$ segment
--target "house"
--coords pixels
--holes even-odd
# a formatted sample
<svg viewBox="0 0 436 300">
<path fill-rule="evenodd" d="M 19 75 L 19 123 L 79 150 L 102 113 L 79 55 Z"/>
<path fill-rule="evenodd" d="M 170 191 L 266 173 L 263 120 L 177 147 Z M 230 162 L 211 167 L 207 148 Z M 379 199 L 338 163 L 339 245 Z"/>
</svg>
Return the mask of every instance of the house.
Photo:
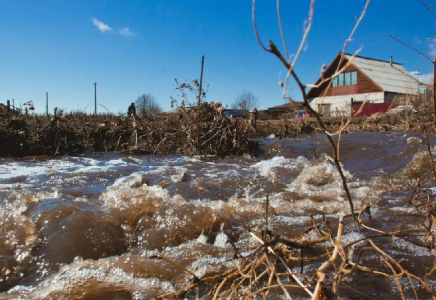
<svg viewBox="0 0 436 300">
<path fill-rule="evenodd" d="M 292 103 L 288 103 L 281 105 L 268 108 L 267 112 L 269 117 L 269 119 L 280 119 L 284 115 L 290 113 L 292 113 L 298 110 L 305 110 L 304 106 L 302 102 L 294 102 Z"/>
<path fill-rule="evenodd" d="M 352 107 L 360 104 L 365 101 L 369 104 L 378 104 L 376 111 L 386 111 L 392 106 L 396 104 L 403 104 L 418 95 L 418 89 L 419 83 L 401 64 L 393 62 L 392 58 L 388 61 L 381 60 L 359 56 L 352 57 L 350 54 L 344 54 L 342 62 L 341 61 L 342 54 L 340 51 L 333 61 L 325 70 L 322 77 L 318 79 L 314 87 L 310 89 L 307 95 L 311 106 L 314 110 L 318 110 L 323 116 L 339 116 L 343 115 L 347 116 L 351 115 Z M 328 81 L 322 82 L 323 78 L 330 78 L 338 69 L 339 62 L 342 67 L 350 63 L 339 75 Z"/>
</svg>

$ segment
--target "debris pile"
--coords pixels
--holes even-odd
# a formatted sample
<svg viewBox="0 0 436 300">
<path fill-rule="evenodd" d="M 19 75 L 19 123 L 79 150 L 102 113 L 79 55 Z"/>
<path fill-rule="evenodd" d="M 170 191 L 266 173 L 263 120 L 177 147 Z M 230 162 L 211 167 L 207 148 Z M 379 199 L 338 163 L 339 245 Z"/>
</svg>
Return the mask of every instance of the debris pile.
<svg viewBox="0 0 436 300">
<path fill-rule="evenodd" d="M 0 110 L 0 156 L 54 155 L 80 154 L 86 151 L 91 152 L 108 152 L 112 151 L 148 154 L 172 154 L 177 153 L 189 155 L 212 155 L 216 156 L 239 155 L 248 152 L 248 136 L 245 123 L 226 118 L 221 105 L 217 103 L 202 103 L 198 106 L 192 107 L 180 107 L 177 112 L 155 116 L 147 116 L 141 119 L 135 114 L 125 116 L 103 115 L 88 115 L 81 113 L 64 114 L 56 112 L 50 117 L 37 115 L 27 116 L 4 110 Z"/>
<path fill-rule="evenodd" d="M 244 154 L 250 151 L 249 138 L 291 138 L 301 134 L 314 134 L 322 132 L 315 118 L 299 119 L 270 120 L 236 119 L 226 117 L 220 103 L 204 102 L 194 106 L 181 106 L 174 112 L 156 115 L 147 115 L 140 119 L 136 114 L 118 116 L 112 115 L 89 115 L 82 113 L 70 113 L 56 112 L 52 116 L 36 115 L 24 115 L 12 110 L 7 110 L 5 106 L 0 106 L 0 156 L 61 155 L 73 155 L 88 152 L 126 152 L 142 154 L 174 154 L 223 156 Z M 336 132 L 342 128 L 342 133 L 386 131 L 420 131 L 423 125 L 430 128 L 433 123 L 433 110 L 430 103 L 423 103 L 411 111 L 404 111 L 393 114 L 375 114 L 369 117 L 337 118 L 323 118 L 329 132 Z M 348 126 L 341 128 L 348 121 Z"/>
</svg>

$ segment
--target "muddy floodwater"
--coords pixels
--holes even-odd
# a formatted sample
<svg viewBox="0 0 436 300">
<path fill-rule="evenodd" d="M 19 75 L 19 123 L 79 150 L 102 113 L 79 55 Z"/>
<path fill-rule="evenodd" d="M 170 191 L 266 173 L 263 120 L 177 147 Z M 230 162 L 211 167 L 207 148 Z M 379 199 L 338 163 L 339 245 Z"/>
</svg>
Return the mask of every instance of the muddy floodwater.
<svg viewBox="0 0 436 300">
<path fill-rule="evenodd" d="M 243 254 L 259 245 L 248 232 L 262 230 L 265 222 L 265 199 L 268 194 L 271 206 L 269 226 L 282 236 L 294 236 L 312 225 L 312 218 L 337 217 L 350 211 L 340 180 L 331 157 L 331 151 L 324 136 L 313 135 L 290 139 L 261 139 L 257 157 L 242 156 L 222 159 L 176 156 L 125 156 L 114 154 L 51 158 L 43 157 L 16 159 L 0 157 L 0 299 L 148 299 L 183 288 L 192 281 L 192 276 L 169 262 L 152 258 L 157 255 L 169 258 L 199 276 L 221 272 L 233 266 L 234 249 L 227 241 L 230 237 Z M 410 187 L 420 178 L 421 186 L 433 192 L 435 186 L 430 168 L 425 139 L 421 133 L 356 133 L 341 136 L 341 157 L 356 210 L 370 203 L 374 225 L 383 230 L 419 226 L 419 219 L 410 214 L 414 209 L 408 203 L 411 193 Z M 434 251 L 399 239 L 387 251 L 421 274 L 434 263 Z M 397 289 L 393 280 L 366 275 L 353 284 L 373 297 L 386 300 Z M 348 226 L 341 241 L 348 243 L 363 237 L 353 226 Z"/>
</svg>

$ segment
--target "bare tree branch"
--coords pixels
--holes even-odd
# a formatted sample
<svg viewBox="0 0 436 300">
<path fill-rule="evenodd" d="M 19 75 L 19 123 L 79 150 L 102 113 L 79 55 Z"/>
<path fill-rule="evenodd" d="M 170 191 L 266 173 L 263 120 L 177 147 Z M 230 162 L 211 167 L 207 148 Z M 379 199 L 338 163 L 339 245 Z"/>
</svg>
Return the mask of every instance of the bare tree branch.
<svg viewBox="0 0 436 300">
<path fill-rule="evenodd" d="M 257 108 L 258 103 L 258 99 L 252 92 L 243 90 L 238 96 L 237 95 L 234 102 L 233 102 L 231 107 L 234 109 L 242 110 L 247 111 L 251 111 L 255 108 Z"/>
<path fill-rule="evenodd" d="M 434 11 L 433 12 L 432 7 L 435 5 L 430 6 L 422 0 L 419 0 L 429 11 L 433 16 L 433 17 L 436 21 L 436 15 Z"/>
<path fill-rule="evenodd" d="M 255 14 L 256 8 L 256 0 L 253 0 L 252 9 L 252 17 L 253 25 L 255 30 L 256 38 L 258 42 L 263 49 L 263 50 L 268 51 L 266 47 L 262 44 L 261 39 L 260 39 L 256 24 L 256 12 Z"/>
<path fill-rule="evenodd" d="M 144 117 L 148 115 L 154 115 L 158 114 L 162 112 L 162 108 L 160 106 L 157 102 L 154 96 L 150 94 L 143 94 L 136 99 L 135 103 L 139 116 Z"/>
<path fill-rule="evenodd" d="M 283 44 L 284 50 L 286 57 L 288 60 L 288 62 L 290 58 L 287 49 L 286 40 L 285 40 L 283 28 L 282 23 L 281 15 L 280 4 L 280 0 L 277 0 L 277 14 L 278 18 L 279 26 L 281 37 Z"/>
<path fill-rule="evenodd" d="M 269 40 L 269 50 L 262 43 L 259 36 L 256 24 L 255 12 L 256 0 L 253 0 L 252 15 L 254 28 L 257 40 L 261 47 L 267 52 L 269 52 L 276 56 L 288 70 L 288 77 L 292 76 L 299 87 L 303 97 L 304 105 L 316 119 L 326 136 L 332 148 L 334 156 L 334 161 L 342 182 L 343 188 L 346 194 L 349 204 L 353 219 L 358 227 L 359 228 L 359 222 L 356 217 L 354 211 L 354 206 L 344 173 L 339 158 L 339 148 L 329 132 L 318 111 L 315 111 L 311 106 L 308 99 L 305 85 L 300 80 L 293 68 L 302 50 L 307 38 L 313 20 L 314 0 L 311 0 L 308 22 L 295 58 L 291 65 L 289 62 L 281 53 L 273 42 Z M 345 42 L 344 48 L 345 50 L 353 35 L 364 16 L 371 0 L 367 0 L 366 4 L 362 11 L 361 15 L 353 29 L 347 42 Z M 339 64 L 338 69 L 342 67 Z"/>
<path fill-rule="evenodd" d="M 427 55 L 421 51 L 406 43 L 397 38 L 390 34 L 388 34 L 389 37 L 402 44 L 410 48 L 418 53 L 427 59 L 433 64 L 435 64 L 434 63 L 433 59 L 432 59 Z"/>
</svg>

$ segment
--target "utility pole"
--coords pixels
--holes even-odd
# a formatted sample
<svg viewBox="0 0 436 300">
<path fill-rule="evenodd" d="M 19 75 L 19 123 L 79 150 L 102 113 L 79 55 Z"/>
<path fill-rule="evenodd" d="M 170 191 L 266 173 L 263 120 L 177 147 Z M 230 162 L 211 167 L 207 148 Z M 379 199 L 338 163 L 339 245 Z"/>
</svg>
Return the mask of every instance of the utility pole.
<svg viewBox="0 0 436 300">
<path fill-rule="evenodd" d="M 13 98 L 12 101 L 12 107 L 15 108 L 15 103 Z"/>
<path fill-rule="evenodd" d="M 95 113 L 93 114 L 97 115 L 97 84 L 96 82 L 94 83 L 95 89 Z"/>
<path fill-rule="evenodd" d="M 202 88 L 203 74 L 204 64 L 204 54 L 202 57 L 201 66 L 200 82 L 199 91 L 198 100 L 198 104 L 199 106 L 201 102 Z"/>
<path fill-rule="evenodd" d="M 48 118 L 49 114 L 49 108 L 48 101 L 49 103 L 48 96 L 48 92 L 46 92 L 46 114 Z"/>
</svg>

